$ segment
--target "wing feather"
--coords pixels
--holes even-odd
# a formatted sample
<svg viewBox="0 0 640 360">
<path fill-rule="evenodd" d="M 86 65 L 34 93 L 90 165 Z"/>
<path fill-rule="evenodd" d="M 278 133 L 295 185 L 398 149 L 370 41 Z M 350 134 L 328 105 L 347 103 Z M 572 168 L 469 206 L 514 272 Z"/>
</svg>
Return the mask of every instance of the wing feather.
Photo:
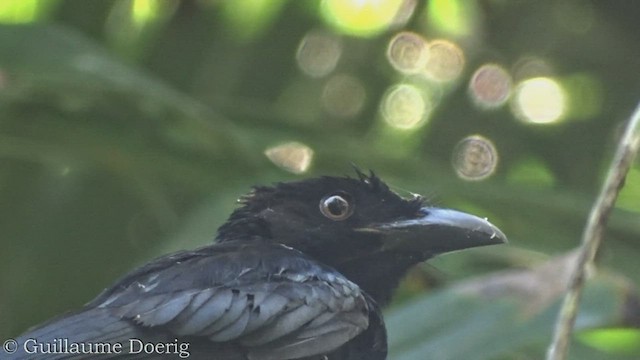
<svg viewBox="0 0 640 360">
<path fill-rule="evenodd" d="M 183 312 L 182 317 L 170 324 L 170 328 L 178 335 L 191 335 L 202 334 L 206 328 L 210 326 L 216 322 L 228 312 L 232 304 L 233 298 L 233 294 L 225 289 L 206 289 L 202 292 L 208 294 L 213 292 L 205 302 L 201 306 L 194 308 L 189 312 Z"/>
<path fill-rule="evenodd" d="M 209 326 L 202 330 L 202 332 L 194 335 L 199 335 L 212 336 L 217 332 L 238 320 L 246 309 L 247 303 L 247 299 L 246 295 L 242 296 L 239 291 L 232 290 L 232 297 L 231 306 L 220 316 L 218 320 L 214 322 Z"/>
<path fill-rule="evenodd" d="M 194 291 L 191 291 L 178 294 L 172 294 L 172 296 L 165 300 L 154 308 L 138 314 L 133 319 L 138 323 L 148 327 L 163 325 L 174 319 L 188 307 L 194 297 L 197 293 Z"/>
<path fill-rule="evenodd" d="M 123 341 L 132 336 L 149 336 L 154 339 L 173 339 L 177 337 L 187 337 L 206 349 L 226 359 L 275 360 L 309 357 L 328 353 L 344 344 L 367 329 L 369 325 L 369 306 L 364 293 L 354 284 L 333 269 L 318 263 L 293 249 L 273 244 L 252 244 L 227 242 L 198 250 L 160 259 L 128 275 L 72 317 L 64 318 L 39 330 L 40 335 L 47 337 L 60 334 L 82 340 L 100 341 L 111 340 Z M 99 317 L 103 326 L 91 323 L 91 319 Z"/>
<path fill-rule="evenodd" d="M 215 342 L 219 342 L 230 341 L 236 339 L 240 336 L 246 332 L 246 329 L 250 319 L 251 310 L 245 308 L 239 318 L 238 318 L 227 326 L 209 336 L 209 339 Z"/>
<path fill-rule="evenodd" d="M 301 306 L 282 314 L 277 317 L 270 323 L 266 326 L 242 338 L 241 343 L 245 345 L 256 344 L 265 344 L 289 334 L 296 330 L 300 329 L 305 324 L 311 321 L 322 313 L 326 308 L 319 306 Z"/>
<path fill-rule="evenodd" d="M 287 307 L 291 307 L 291 300 L 279 294 L 271 292 L 271 293 L 264 292 L 259 294 L 263 300 L 256 304 L 251 313 L 251 317 L 246 330 L 248 334 L 272 321 L 273 318 L 279 314 L 283 313 Z M 257 294 L 255 298 L 259 298 Z"/>
</svg>

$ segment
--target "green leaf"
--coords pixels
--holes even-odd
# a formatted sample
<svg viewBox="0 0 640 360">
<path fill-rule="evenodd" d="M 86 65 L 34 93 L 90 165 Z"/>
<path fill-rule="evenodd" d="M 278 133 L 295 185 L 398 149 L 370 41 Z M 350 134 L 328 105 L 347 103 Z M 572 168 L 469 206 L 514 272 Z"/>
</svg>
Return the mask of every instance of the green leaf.
<svg viewBox="0 0 640 360">
<path fill-rule="evenodd" d="M 446 360 L 460 359 L 473 360 L 496 359 L 543 358 L 551 336 L 559 306 L 559 299 L 566 286 L 569 272 L 573 266 L 576 252 L 565 256 L 558 257 L 530 270 L 515 270 L 497 273 L 469 280 L 432 294 L 424 295 L 400 308 L 390 310 L 386 316 L 389 335 L 390 357 L 397 360 L 430 359 Z M 576 324 L 578 332 L 599 328 L 630 326 L 639 320 L 638 309 L 638 295 L 628 281 L 611 274 L 599 274 L 588 282 Z M 631 359 L 640 353 L 605 353 L 595 348 L 583 351 L 586 345 L 573 341 L 578 350 L 572 352 L 570 359 Z M 630 308 L 634 303 L 636 308 L 630 312 Z"/>
</svg>

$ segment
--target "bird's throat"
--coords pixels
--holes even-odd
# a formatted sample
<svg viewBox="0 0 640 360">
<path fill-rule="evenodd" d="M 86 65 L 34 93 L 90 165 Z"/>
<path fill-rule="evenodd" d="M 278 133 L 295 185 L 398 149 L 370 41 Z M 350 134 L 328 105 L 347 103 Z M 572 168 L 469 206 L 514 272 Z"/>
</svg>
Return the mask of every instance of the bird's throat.
<svg viewBox="0 0 640 360">
<path fill-rule="evenodd" d="M 397 256 L 390 259 L 387 254 L 375 254 L 370 256 L 353 260 L 342 264 L 336 265 L 337 270 L 359 286 L 363 290 L 368 294 L 379 304 L 383 306 L 389 303 L 395 290 L 402 279 L 410 269 L 419 262 L 413 258 L 402 256 Z"/>
</svg>

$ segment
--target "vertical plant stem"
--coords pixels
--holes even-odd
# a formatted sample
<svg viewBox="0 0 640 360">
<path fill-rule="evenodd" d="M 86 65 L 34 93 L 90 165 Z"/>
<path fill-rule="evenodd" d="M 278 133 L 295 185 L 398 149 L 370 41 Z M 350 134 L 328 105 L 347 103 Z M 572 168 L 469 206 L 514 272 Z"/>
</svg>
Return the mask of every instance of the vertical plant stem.
<svg viewBox="0 0 640 360">
<path fill-rule="evenodd" d="M 572 276 L 556 322 L 553 338 L 547 352 L 546 360 L 562 360 L 566 359 L 571 335 L 577 314 L 586 276 L 587 269 L 593 265 L 596 254 L 601 244 L 605 227 L 618 195 L 640 145 L 640 104 L 638 104 L 628 123 L 619 143 L 601 191 L 592 208 L 583 233 L 581 246 L 575 268 Z"/>
</svg>

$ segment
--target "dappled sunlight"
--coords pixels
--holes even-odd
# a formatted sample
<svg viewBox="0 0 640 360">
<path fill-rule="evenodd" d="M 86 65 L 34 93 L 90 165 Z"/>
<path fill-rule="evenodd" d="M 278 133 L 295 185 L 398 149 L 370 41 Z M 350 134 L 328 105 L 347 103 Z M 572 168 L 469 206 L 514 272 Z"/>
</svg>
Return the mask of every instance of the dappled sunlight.
<svg viewBox="0 0 640 360">
<path fill-rule="evenodd" d="M 380 103 L 381 114 L 386 123 L 393 128 L 405 130 L 415 130 L 426 124 L 433 111 L 444 96 L 454 88 L 450 85 L 462 74 L 465 62 L 463 50 L 455 43 L 447 40 L 439 39 L 428 41 L 420 34 L 414 32 L 404 31 L 395 34 L 388 43 L 386 53 L 387 61 L 403 80 L 386 91 Z"/>
<path fill-rule="evenodd" d="M 424 125 L 434 107 L 430 99 L 424 95 L 423 91 L 415 86 L 408 84 L 399 84 L 389 89 L 384 95 L 381 106 L 381 112 L 386 123 L 395 128 L 405 130 L 412 130 Z"/>
<path fill-rule="evenodd" d="M 445 40 L 434 40 L 429 43 L 429 57 L 424 69 L 424 75 L 430 79 L 439 82 L 447 82 L 456 80 L 461 74 L 464 68 L 465 62 L 465 56 L 463 51 L 456 43 Z"/>
<path fill-rule="evenodd" d="M 361 36 L 372 36 L 380 33 L 388 29 L 392 26 L 400 26 L 410 18 L 415 8 L 415 1 L 411 0 L 323 0 L 321 3 L 321 13 L 326 22 L 338 31 L 348 35 Z"/>
<path fill-rule="evenodd" d="M 178 5 L 177 1 L 157 0 L 135 0 L 131 2 L 131 12 L 132 22 L 139 28 L 141 28 L 148 24 L 158 20 L 162 17 L 166 17 L 167 12 L 173 13 Z"/>
<path fill-rule="evenodd" d="M 428 24 L 440 33 L 456 38 L 472 35 L 475 20 L 477 12 L 475 2 L 463 0 L 430 0 L 425 9 Z"/>
<path fill-rule="evenodd" d="M 131 59 L 135 59 L 143 53 L 144 49 L 141 45 L 148 39 L 153 38 L 162 27 L 178 9 L 179 0 L 119 0 L 114 2 L 103 25 L 106 30 L 106 38 L 111 47 L 121 55 Z"/>
<path fill-rule="evenodd" d="M 476 181 L 485 179 L 493 174 L 497 168 L 498 160 L 498 154 L 494 144 L 488 139 L 479 135 L 471 135 L 458 142 L 454 149 L 453 154 L 452 161 L 455 172 L 461 178 L 465 180 L 472 180 Z"/>
<path fill-rule="evenodd" d="M 403 74 L 415 74 L 421 72 L 426 65 L 429 55 L 429 47 L 425 39 L 419 34 L 411 32 L 400 32 L 394 36 L 388 44 L 387 53 L 387 59 L 394 69 Z"/>
<path fill-rule="evenodd" d="M 547 124 L 554 123 L 560 120 L 567 110 L 567 97 L 564 90 L 557 81 L 551 78 L 540 77 L 522 81 L 516 88 L 514 96 L 512 100 L 512 111 L 517 118 L 525 122 L 540 124 Z"/>
<path fill-rule="evenodd" d="M 38 16 L 41 13 L 43 5 L 41 1 L 35 0 L 2 0 L 0 3 L 0 23 L 11 23 L 15 24 L 22 23 L 28 23 L 34 21 Z"/>
<path fill-rule="evenodd" d="M 310 166 L 313 159 L 314 152 L 310 147 L 302 143 L 296 142 L 286 142 L 266 149 L 264 153 L 272 163 L 285 170 L 295 174 L 300 174 L 306 172 Z"/>
<path fill-rule="evenodd" d="M 347 74 L 340 74 L 331 77 L 323 88 L 322 97 L 322 104 L 325 110 L 331 115 L 338 118 L 351 118 L 357 116 L 362 110 L 364 106 L 366 98 L 366 93 L 365 88 L 361 81 L 354 76 Z"/>
<path fill-rule="evenodd" d="M 484 64 L 477 69 L 472 76 L 469 85 L 469 93 L 474 103 L 480 108 L 489 109 L 502 106 L 508 99 L 512 90 L 512 82 L 510 74 L 501 66 L 496 64 Z"/>
<path fill-rule="evenodd" d="M 339 38 L 329 33 L 320 31 L 313 31 L 306 34 L 300 43 L 296 55 L 296 60 L 299 67 L 305 74 L 311 77 L 324 77 L 334 70 L 342 54 L 342 45 Z"/>
</svg>

